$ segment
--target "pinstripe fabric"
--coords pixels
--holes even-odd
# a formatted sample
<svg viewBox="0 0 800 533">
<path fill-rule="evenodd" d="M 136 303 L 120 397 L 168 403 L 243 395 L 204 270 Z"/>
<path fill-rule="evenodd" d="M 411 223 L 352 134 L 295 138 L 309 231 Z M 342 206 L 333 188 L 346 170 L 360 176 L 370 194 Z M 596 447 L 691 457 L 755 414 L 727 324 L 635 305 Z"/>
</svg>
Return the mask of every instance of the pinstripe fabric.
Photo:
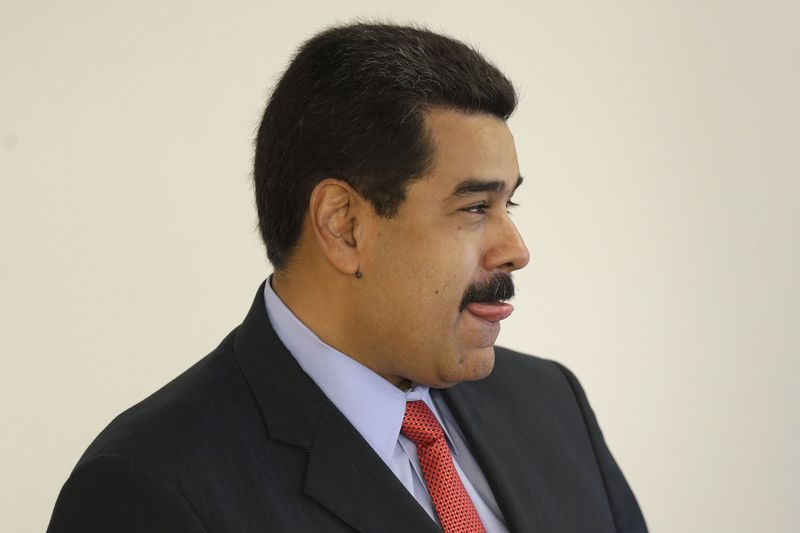
<svg viewBox="0 0 800 533">
<path fill-rule="evenodd" d="M 60 492 L 48 532 L 299 532 L 432 532 L 441 531 L 364 440 L 296 364 L 271 329 L 263 304 L 261 285 L 245 321 L 222 341 L 219 347 L 166 386 L 113 420 L 87 449 Z M 442 392 L 497 498 L 510 532 L 635 532 L 646 530 L 635 498 L 607 447 L 580 385 L 570 372 L 556 363 L 498 348 L 494 373 L 484 381 L 462 384 Z"/>
</svg>

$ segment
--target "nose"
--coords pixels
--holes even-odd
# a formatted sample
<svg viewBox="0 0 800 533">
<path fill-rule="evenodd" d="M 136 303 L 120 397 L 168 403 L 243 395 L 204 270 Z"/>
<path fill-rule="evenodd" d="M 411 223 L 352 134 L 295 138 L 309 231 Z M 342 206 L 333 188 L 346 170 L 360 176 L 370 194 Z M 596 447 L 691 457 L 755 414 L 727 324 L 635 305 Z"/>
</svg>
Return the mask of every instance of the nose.
<svg viewBox="0 0 800 533">
<path fill-rule="evenodd" d="M 492 238 L 486 258 L 486 267 L 488 271 L 502 270 L 508 273 L 524 268 L 530 261 L 530 253 L 521 235 L 507 213 L 498 220 L 497 226 L 492 233 Z"/>
</svg>

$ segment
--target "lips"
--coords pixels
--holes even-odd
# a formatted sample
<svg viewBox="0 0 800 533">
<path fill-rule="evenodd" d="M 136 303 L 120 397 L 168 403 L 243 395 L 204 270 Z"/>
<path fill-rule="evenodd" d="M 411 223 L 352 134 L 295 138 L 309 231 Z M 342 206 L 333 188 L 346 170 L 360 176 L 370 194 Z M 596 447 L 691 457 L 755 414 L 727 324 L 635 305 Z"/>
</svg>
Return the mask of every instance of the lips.
<svg viewBox="0 0 800 533">
<path fill-rule="evenodd" d="M 482 319 L 492 323 L 498 322 L 510 316 L 514 309 L 514 307 L 510 304 L 501 302 L 481 303 L 474 302 L 467 305 L 466 308 L 470 313 Z"/>
</svg>

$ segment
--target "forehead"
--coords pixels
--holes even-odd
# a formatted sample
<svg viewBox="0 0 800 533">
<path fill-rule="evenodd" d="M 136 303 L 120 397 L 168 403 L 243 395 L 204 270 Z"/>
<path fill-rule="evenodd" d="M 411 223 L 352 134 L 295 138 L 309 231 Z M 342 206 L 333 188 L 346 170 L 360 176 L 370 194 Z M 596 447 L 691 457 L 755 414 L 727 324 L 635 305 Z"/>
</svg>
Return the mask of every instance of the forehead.
<svg viewBox="0 0 800 533">
<path fill-rule="evenodd" d="M 517 184 L 520 172 L 513 137 L 505 121 L 492 115 L 468 113 L 447 109 L 435 109 L 426 114 L 426 124 L 434 149 L 434 160 L 427 176 L 418 182 L 425 194 L 434 194 L 438 200 L 449 196 L 458 184 L 467 180 L 502 181 L 506 183 L 506 190 L 511 191 Z"/>
</svg>

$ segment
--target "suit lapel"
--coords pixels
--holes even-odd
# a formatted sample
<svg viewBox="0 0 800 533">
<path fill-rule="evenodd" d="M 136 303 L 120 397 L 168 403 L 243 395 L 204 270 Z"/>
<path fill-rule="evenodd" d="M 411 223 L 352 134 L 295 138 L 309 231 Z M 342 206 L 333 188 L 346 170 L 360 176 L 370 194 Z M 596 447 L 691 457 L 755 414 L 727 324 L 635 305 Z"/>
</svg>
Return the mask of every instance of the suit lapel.
<svg viewBox="0 0 800 533">
<path fill-rule="evenodd" d="M 307 496 L 314 499 L 356 530 L 363 532 L 391 532 L 395 531 L 442 532 L 439 528 L 349 422 L 327 398 L 280 341 L 269 322 L 263 299 L 263 283 L 247 316 L 236 333 L 235 344 L 237 360 L 259 404 L 270 438 L 296 446 L 309 452 L 304 489 Z"/>
<path fill-rule="evenodd" d="M 307 494 L 315 499 L 359 531 L 370 532 L 441 532 L 440 528 L 428 515 L 384 463 L 336 408 L 330 402 L 324 409 L 316 438 L 310 452 L 305 489 Z"/>
<path fill-rule="evenodd" d="M 548 531 L 532 481 L 536 478 L 535 473 L 529 471 L 530 459 L 523 456 L 529 446 L 516 440 L 516 432 L 509 432 L 506 426 L 499 424 L 498 413 L 504 413 L 502 405 L 492 405 L 492 394 L 479 394 L 480 382 L 461 384 L 441 392 L 450 408 L 489 484 L 505 519 L 509 531 L 523 531 L 533 533 Z"/>
</svg>

